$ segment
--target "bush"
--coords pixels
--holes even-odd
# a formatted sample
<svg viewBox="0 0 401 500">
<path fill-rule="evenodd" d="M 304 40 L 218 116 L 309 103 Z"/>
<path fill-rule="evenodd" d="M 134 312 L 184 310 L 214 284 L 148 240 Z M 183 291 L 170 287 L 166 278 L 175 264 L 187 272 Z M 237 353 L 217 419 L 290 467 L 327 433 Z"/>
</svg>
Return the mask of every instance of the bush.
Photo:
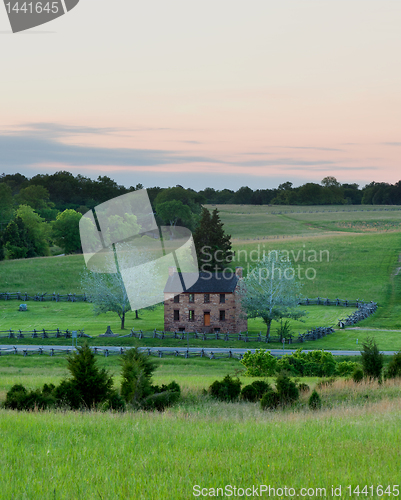
<svg viewBox="0 0 401 500">
<path fill-rule="evenodd" d="M 121 357 L 122 374 L 121 395 L 125 402 L 131 405 L 139 407 L 142 400 L 143 400 L 154 393 L 151 384 L 152 375 L 156 368 L 153 362 L 143 353 L 136 348 L 126 351 Z"/>
<path fill-rule="evenodd" d="M 356 362 L 350 361 L 344 361 L 339 363 L 338 363 L 336 367 L 336 375 L 343 377 L 346 377 L 352 375 L 352 374 L 357 367 L 360 367 L 360 364 Z"/>
<path fill-rule="evenodd" d="M 100 408 L 104 411 L 124 411 L 126 406 L 125 402 L 119 393 L 115 390 L 113 390 L 108 398 L 103 404 Z"/>
<path fill-rule="evenodd" d="M 366 377 L 377 379 L 380 379 L 383 367 L 383 355 L 379 351 L 378 347 L 374 338 L 368 337 L 363 344 L 363 350 L 361 351 L 363 372 Z"/>
<path fill-rule="evenodd" d="M 269 384 L 263 381 L 254 381 L 253 383 L 244 387 L 241 392 L 241 397 L 246 401 L 255 402 L 261 399 L 265 392 L 266 392 L 271 388 Z"/>
<path fill-rule="evenodd" d="M 393 355 L 391 359 L 387 369 L 385 373 L 385 378 L 387 379 L 392 378 L 401 377 L 401 350 Z"/>
<path fill-rule="evenodd" d="M 72 382 L 71 380 L 63 380 L 56 388 L 54 392 L 57 401 L 57 405 L 63 407 L 73 408 L 74 409 L 79 408 L 82 404 L 81 395 L 76 386 Z"/>
<path fill-rule="evenodd" d="M 245 375 L 247 376 L 256 377 L 269 376 L 273 375 L 276 371 L 277 359 L 269 352 L 263 349 L 257 349 L 254 353 L 247 351 L 244 355 L 240 362 L 244 366 L 247 368 Z"/>
<path fill-rule="evenodd" d="M 226 375 L 222 381 L 217 381 L 217 380 L 210 385 L 209 390 L 210 394 L 214 397 L 222 401 L 232 401 L 238 398 L 240 394 L 241 390 L 241 383 L 239 379 L 233 380 L 230 375 Z"/>
<path fill-rule="evenodd" d="M 277 329 L 277 335 L 280 337 L 280 343 L 284 337 L 284 339 L 291 338 L 292 338 L 291 330 L 290 325 L 290 321 L 286 320 L 283 324 L 282 320 L 281 322 Z"/>
<path fill-rule="evenodd" d="M 271 386 L 266 382 L 261 380 L 253 381 L 251 385 L 256 389 L 258 395 L 258 399 L 260 399 L 266 391 L 267 392 L 270 388 L 271 390 Z"/>
<path fill-rule="evenodd" d="M 355 383 L 359 383 L 363 380 L 364 376 L 364 375 L 363 371 L 361 367 L 356 367 L 352 375 L 352 378 Z"/>
<path fill-rule="evenodd" d="M 308 404 L 309 408 L 312 410 L 316 410 L 321 408 L 322 404 L 321 399 L 319 395 L 315 389 L 314 389 L 309 399 Z"/>
<path fill-rule="evenodd" d="M 316 350 L 308 352 L 303 352 L 302 349 L 298 349 L 293 355 L 285 355 L 277 362 L 277 371 L 285 371 L 295 376 L 330 376 L 334 374 L 336 369 L 336 362 L 334 357 L 331 353 L 321 350 Z"/>
<path fill-rule="evenodd" d="M 280 403 L 280 398 L 278 394 L 278 393 L 271 389 L 265 393 L 261 399 L 260 403 L 263 410 L 273 410 L 277 408 Z"/>
<path fill-rule="evenodd" d="M 241 392 L 241 396 L 243 400 L 251 402 L 255 402 L 259 399 L 258 396 L 257 389 L 250 384 L 242 388 Z"/>
<path fill-rule="evenodd" d="M 275 380 L 277 393 L 279 397 L 280 403 L 284 405 L 287 404 L 291 404 L 299 399 L 299 391 L 297 386 L 295 382 L 290 379 L 286 373 L 280 373 Z"/>
<path fill-rule="evenodd" d="M 154 385 L 154 393 L 146 398 L 141 402 L 141 407 L 146 410 L 155 410 L 162 411 L 166 408 L 173 405 L 179 401 L 181 392 L 180 386 L 174 381 L 167 385 L 163 385 L 160 387 Z"/>
<path fill-rule="evenodd" d="M 25 387 L 20 384 L 16 384 L 7 392 L 4 407 L 10 409 L 22 411 L 25 410 L 45 409 L 49 407 L 54 407 L 56 403 L 56 400 L 53 394 L 54 384 L 50 387 L 45 384 L 42 390 L 28 391 Z"/>
<path fill-rule="evenodd" d="M 299 392 L 306 393 L 310 391 L 310 386 L 305 383 L 298 383 L 298 388 Z"/>
<path fill-rule="evenodd" d="M 319 380 L 316 386 L 319 389 L 331 386 L 335 381 L 337 379 L 334 377 L 330 377 L 328 378 L 323 378 Z"/>
</svg>

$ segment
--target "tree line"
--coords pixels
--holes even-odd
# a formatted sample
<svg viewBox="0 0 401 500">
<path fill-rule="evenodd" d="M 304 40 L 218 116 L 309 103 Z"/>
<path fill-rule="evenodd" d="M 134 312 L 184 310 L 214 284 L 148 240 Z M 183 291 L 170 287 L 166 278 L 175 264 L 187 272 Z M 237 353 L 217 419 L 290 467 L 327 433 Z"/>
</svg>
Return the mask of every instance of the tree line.
<svg viewBox="0 0 401 500">
<path fill-rule="evenodd" d="M 94 180 L 79 174 L 75 176 L 71 172 L 61 171 L 54 174 L 39 174 L 29 178 L 19 173 L 0 175 L 0 260 L 7 258 L 21 258 L 50 255 L 51 249 L 57 246 L 67 253 L 80 252 L 79 221 L 83 214 L 108 200 L 143 188 L 143 184 L 127 187 L 118 184 L 108 176 L 100 176 Z M 157 187 L 146 188 L 158 225 L 179 225 L 187 227 L 195 233 L 202 223 L 209 224 L 206 214 L 202 210 L 203 204 L 301 205 L 338 204 L 401 204 L 401 180 L 394 184 L 372 182 L 361 188 L 356 184 L 340 184 L 334 176 L 324 177 L 320 184 L 308 183 L 294 188 L 291 182 L 286 182 L 273 189 L 252 189 L 246 186 L 242 187 L 235 191 L 229 189 L 217 190 L 209 188 L 199 191 L 179 186 L 165 188 Z M 215 213 L 215 224 L 220 223 Z"/>
</svg>

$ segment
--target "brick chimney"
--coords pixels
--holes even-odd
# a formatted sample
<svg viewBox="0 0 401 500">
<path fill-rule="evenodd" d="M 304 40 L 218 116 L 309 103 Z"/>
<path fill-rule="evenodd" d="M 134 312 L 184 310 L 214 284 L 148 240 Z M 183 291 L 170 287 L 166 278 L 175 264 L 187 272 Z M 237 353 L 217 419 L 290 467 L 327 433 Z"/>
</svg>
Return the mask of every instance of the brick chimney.
<svg viewBox="0 0 401 500">
<path fill-rule="evenodd" d="M 173 276 L 177 271 L 177 268 L 174 266 L 169 266 L 168 271 L 169 276 Z"/>
<path fill-rule="evenodd" d="M 235 273 L 238 278 L 242 278 L 243 276 L 243 268 L 241 267 L 236 267 L 235 269 Z"/>
</svg>

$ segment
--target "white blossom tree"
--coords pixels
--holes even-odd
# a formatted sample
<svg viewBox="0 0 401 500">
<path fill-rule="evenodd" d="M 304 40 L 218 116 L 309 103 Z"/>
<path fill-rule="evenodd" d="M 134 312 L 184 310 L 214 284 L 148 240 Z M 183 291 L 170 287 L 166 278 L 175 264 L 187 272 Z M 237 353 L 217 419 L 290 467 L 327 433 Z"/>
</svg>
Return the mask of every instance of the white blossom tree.
<svg viewBox="0 0 401 500">
<path fill-rule="evenodd" d="M 267 328 L 267 336 L 270 336 L 270 329 L 272 321 L 279 321 L 283 318 L 290 318 L 297 319 L 305 315 L 305 311 L 300 310 L 298 305 L 300 293 L 301 285 L 296 278 L 296 271 L 291 262 L 283 252 L 277 251 L 271 251 L 249 271 L 247 276 L 240 283 L 240 293 L 242 305 L 247 314 L 248 318 L 262 318 Z"/>
</svg>

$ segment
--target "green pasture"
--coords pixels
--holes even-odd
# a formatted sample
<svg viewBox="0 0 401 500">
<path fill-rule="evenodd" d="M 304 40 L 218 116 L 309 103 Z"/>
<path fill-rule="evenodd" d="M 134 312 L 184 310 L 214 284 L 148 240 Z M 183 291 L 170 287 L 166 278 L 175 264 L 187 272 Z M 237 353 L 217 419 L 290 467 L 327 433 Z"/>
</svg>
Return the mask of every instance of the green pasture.
<svg viewBox="0 0 401 500">
<path fill-rule="evenodd" d="M 128 334 L 131 329 L 146 331 L 163 330 L 164 313 L 163 306 L 159 305 L 153 310 L 139 310 L 139 319 L 135 319 L 135 311 L 129 312 L 126 317 L 126 330 L 120 330 L 120 321 L 117 314 L 110 312 L 96 316 L 93 312 L 93 304 L 81 302 L 27 302 L 28 311 L 22 312 L 18 311 L 19 301 L 11 300 L 9 301 L 0 301 L 0 331 L 12 329 L 17 330 L 49 329 L 72 330 L 83 330 L 88 334 L 94 336 L 105 333 L 107 326 L 111 326 L 113 332 L 122 335 Z M 319 326 L 336 326 L 338 320 L 354 312 L 356 308 L 351 308 L 332 306 L 305 306 L 301 309 L 306 310 L 306 315 L 300 321 L 290 320 L 292 329 L 294 334 L 302 333 L 309 329 Z M 250 334 L 266 334 L 266 326 L 260 318 L 248 320 L 248 330 Z M 273 322 L 271 331 L 272 335 L 279 326 L 279 322 Z"/>
<path fill-rule="evenodd" d="M 200 349 L 206 347 L 255 348 L 281 348 L 282 344 L 276 343 L 234 341 L 189 339 L 159 339 L 147 338 L 139 340 L 135 338 L 99 338 L 98 335 L 104 333 L 109 325 L 114 333 L 125 336 L 132 328 L 146 332 L 163 329 L 163 307 L 159 306 L 153 310 L 143 310 L 139 312 L 140 319 L 135 319 L 135 313 L 131 311 L 127 316 L 125 330 L 121 330 L 118 315 L 111 312 L 97 316 L 93 315 L 93 306 L 87 303 L 55 302 L 28 302 L 28 312 L 18 312 L 19 301 L 0 301 L 0 331 L 13 330 L 29 331 L 42 329 L 81 330 L 95 338 L 91 339 L 79 339 L 78 344 L 86 341 L 91 345 L 106 345 L 137 346 L 194 347 Z M 337 350 L 344 349 L 359 350 L 363 342 L 369 336 L 374 336 L 381 350 L 401 350 L 401 328 L 371 328 L 372 318 L 359 323 L 357 327 L 349 327 L 343 330 L 336 327 L 339 320 L 352 313 L 356 309 L 343 307 L 323 306 L 303 306 L 307 314 L 300 320 L 290 320 L 291 328 L 295 338 L 300 334 L 318 326 L 332 326 L 336 329 L 335 333 L 315 341 L 310 341 L 300 344 L 286 345 L 286 348 L 323 349 Z M 71 343 L 71 339 L 59 338 L 42 339 L 38 338 L 33 339 L 26 333 L 24 338 L 1 338 L 0 343 L 11 345 L 33 344 L 38 345 L 65 345 Z M 266 327 L 260 318 L 248 320 L 248 331 L 250 335 L 256 335 L 260 332 L 264 336 L 266 332 Z M 271 335 L 275 336 L 279 322 L 272 322 Z M 395 319 L 391 324 L 398 324 Z"/>
<path fill-rule="evenodd" d="M 92 305 L 87 303 L 28 302 L 28 312 L 18 312 L 18 301 L 0 301 L 0 330 L 4 331 L 9 329 L 26 331 L 46 329 L 81 330 L 96 338 L 86 340 L 92 345 L 146 346 L 187 347 L 187 339 L 161 339 L 109 338 L 98 338 L 97 336 L 105 332 L 109 324 L 114 332 L 124 336 L 132 329 L 148 332 L 156 329 L 163 330 L 163 307 L 159 306 L 153 311 L 146 310 L 140 311 L 140 319 L 136 321 L 134 312 L 127 313 L 126 330 L 121 330 L 118 316 L 114 312 L 94 316 Z M 293 345 L 288 347 L 311 349 L 358 349 L 367 336 L 374 336 L 382 350 L 396 350 L 401 348 L 401 329 L 394 331 L 387 329 L 367 329 L 363 326 L 366 321 L 358 324 L 358 330 L 351 328 L 342 330 L 336 329 L 335 333 L 321 339 Z M 307 314 L 301 321 L 290 320 L 292 331 L 294 336 L 318 326 L 336 326 L 339 320 L 352 313 L 356 309 L 334 306 L 308 306 L 303 308 Z M 188 346 L 200 348 L 206 347 L 259 348 L 281 348 L 282 344 L 235 341 L 189 339 Z M 23 339 L 11 338 L 1 338 L 0 343 L 12 345 L 34 344 L 39 345 L 51 344 L 62 345 L 70 343 L 72 339 L 43 339 L 39 338 L 33 339 L 26 335 Z M 248 323 L 250 336 L 260 333 L 265 336 L 266 328 L 261 319 L 251 319 Z M 271 331 L 272 336 L 276 333 L 279 323 L 273 321 Z M 79 343 L 84 343 L 85 339 L 79 339 Z"/>
<path fill-rule="evenodd" d="M 62 294 L 75 293 L 80 293 L 80 275 L 84 268 L 85 263 L 83 255 L 68 255 L 70 256 L 44 257 L 4 261 L 0 262 L 0 288 L 2 292 L 18 292 L 31 294 L 42 293 L 52 294 L 53 292 Z"/>
<path fill-rule="evenodd" d="M 399 207 L 381 206 L 280 206 L 224 205 L 207 205 L 209 209 L 218 208 L 223 223 L 227 232 L 235 239 L 245 239 L 252 240 L 257 239 L 280 237 L 306 236 L 323 234 L 327 232 L 358 232 L 401 231 L 401 211 Z"/>
<path fill-rule="evenodd" d="M 398 265 L 399 256 L 401 252 L 401 234 L 396 232 L 375 234 L 339 234 L 312 238 L 242 242 L 235 245 L 236 255 L 233 265 L 241 265 L 247 270 L 258 258 L 275 250 L 282 250 L 287 252 L 295 267 L 300 280 L 304 285 L 302 290 L 303 296 L 349 299 L 374 300 L 383 305 L 392 292 L 391 277 Z M 0 262 L 0 290 L 33 294 L 40 293 L 80 293 L 80 275 L 84 267 L 83 255 L 63 256 Z"/>
</svg>

